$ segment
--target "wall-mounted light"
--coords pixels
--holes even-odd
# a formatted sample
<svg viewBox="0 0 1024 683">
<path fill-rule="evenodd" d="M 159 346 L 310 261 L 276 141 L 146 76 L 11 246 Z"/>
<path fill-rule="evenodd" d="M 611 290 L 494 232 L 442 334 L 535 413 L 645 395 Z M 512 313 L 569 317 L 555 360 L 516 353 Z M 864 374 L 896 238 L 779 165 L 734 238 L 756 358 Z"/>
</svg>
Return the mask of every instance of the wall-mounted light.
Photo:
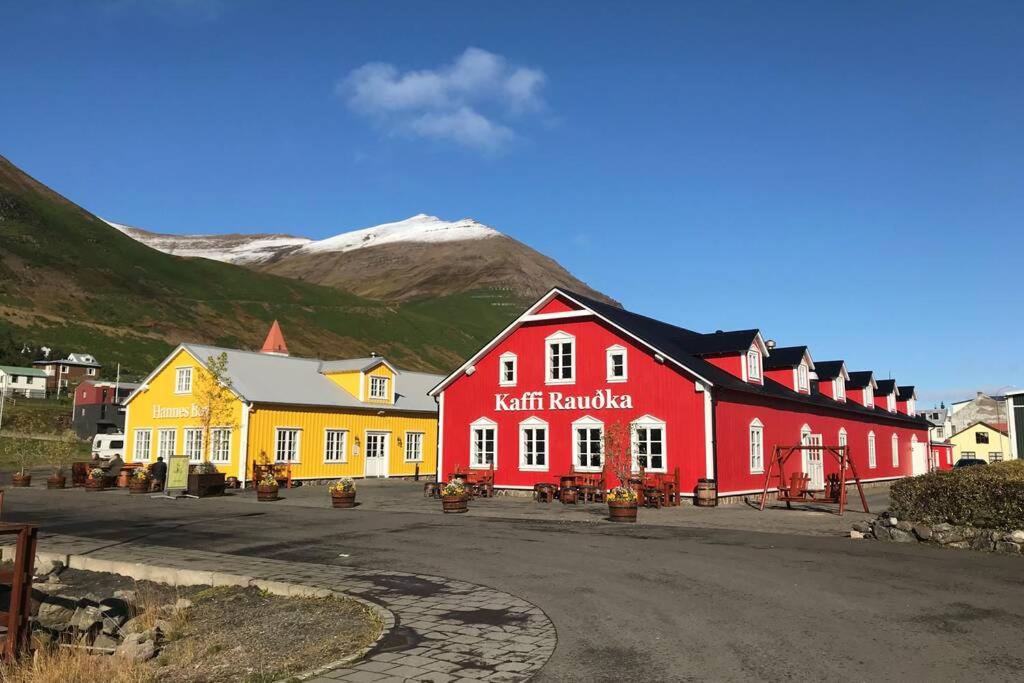
<svg viewBox="0 0 1024 683">
<path fill-rule="evenodd" d="M 360 446 L 361 442 L 359 436 L 356 436 L 354 439 L 354 443 L 356 447 Z"/>
<path fill-rule="evenodd" d="M 665 357 L 660 354 L 655 353 L 654 357 L 655 361 L 659 363 L 664 363 L 665 361 Z"/>
</svg>

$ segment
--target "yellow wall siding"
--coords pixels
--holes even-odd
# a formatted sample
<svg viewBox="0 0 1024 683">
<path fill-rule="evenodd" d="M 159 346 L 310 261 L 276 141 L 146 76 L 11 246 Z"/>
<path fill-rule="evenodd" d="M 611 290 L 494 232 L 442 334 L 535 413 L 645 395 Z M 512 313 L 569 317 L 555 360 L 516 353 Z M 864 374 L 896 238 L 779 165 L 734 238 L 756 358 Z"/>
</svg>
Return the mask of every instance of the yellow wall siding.
<svg viewBox="0 0 1024 683">
<path fill-rule="evenodd" d="M 277 428 L 294 428 L 300 430 L 299 447 L 299 462 L 292 465 L 292 477 L 300 478 L 363 477 L 365 470 L 366 433 L 375 431 L 388 432 L 388 476 L 412 476 L 415 472 L 416 462 L 405 462 L 405 448 L 408 432 L 422 432 L 422 461 L 419 468 L 420 474 L 433 474 L 436 470 L 437 419 L 435 415 L 410 413 L 378 415 L 374 412 L 286 406 L 255 405 L 251 410 L 249 421 L 249 450 L 250 456 L 247 477 L 251 477 L 252 462 L 274 461 Z M 328 428 L 346 430 L 346 462 L 325 462 L 325 432 Z"/>
<path fill-rule="evenodd" d="M 365 374 L 364 397 L 365 402 L 369 403 L 394 404 L 394 392 L 396 388 L 395 376 L 391 369 L 384 363 L 381 363 L 369 372 Z M 370 393 L 370 377 L 384 377 L 388 379 L 388 397 L 385 399 L 372 399 Z"/>
<path fill-rule="evenodd" d="M 354 397 L 358 399 L 360 396 L 360 383 L 362 380 L 362 373 L 357 370 L 355 371 L 324 373 L 326 377 L 349 393 Z"/>
<path fill-rule="evenodd" d="M 1011 459 L 1009 438 L 996 430 L 988 428 L 983 424 L 977 424 L 953 436 L 950 440 L 953 445 L 954 462 L 962 457 L 964 452 L 974 453 L 965 457 L 975 457 L 992 463 L 991 453 L 1001 453 L 1003 461 Z M 977 433 L 988 433 L 988 443 L 977 443 Z"/>
<path fill-rule="evenodd" d="M 148 384 L 147 390 L 140 393 L 128 404 L 125 430 L 126 438 L 125 462 L 154 462 L 157 456 L 160 430 L 175 430 L 175 445 L 174 454 L 184 454 L 184 428 L 201 428 L 201 421 L 197 413 L 197 397 L 191 393 L 183 394 L 175 393 L 178 367 L 192 367 L 192 388 L 197 389 L 202 381 L 209 381 L 209 375 L 201 364 L 186 351 L 180 350 Z M 239 459 L 239 449 L 242 439 L 241 421 L 242 411 L 242 402 L 235 399 L 231 417 L 230 461 L 215 463 L 220 470 L 230 476 L 237 476 Z M 147 454 L 140 454 L 138 458 L 135 453 L 136 431 L 140 429 L 151 429 L 150 446 Z M 188 413 L 183 416 L 166 417 L 166 411 Z M 203 443 L 204 453 L 209 444 Z"/>
</svg>

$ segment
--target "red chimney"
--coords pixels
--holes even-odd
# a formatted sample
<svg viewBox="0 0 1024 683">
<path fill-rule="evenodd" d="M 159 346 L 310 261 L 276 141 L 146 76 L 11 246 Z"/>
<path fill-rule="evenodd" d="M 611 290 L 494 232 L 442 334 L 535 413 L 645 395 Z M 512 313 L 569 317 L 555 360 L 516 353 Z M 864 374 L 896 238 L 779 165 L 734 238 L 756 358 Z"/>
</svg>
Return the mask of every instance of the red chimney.
<svg viewBox="0 0 1024 683">
<path fill-rule="evenodd" d="M 260 352 L 271 354 L 288 356 L 289 352 L 279 325 L 278 321 L 274 320 Z"/>
</svg>

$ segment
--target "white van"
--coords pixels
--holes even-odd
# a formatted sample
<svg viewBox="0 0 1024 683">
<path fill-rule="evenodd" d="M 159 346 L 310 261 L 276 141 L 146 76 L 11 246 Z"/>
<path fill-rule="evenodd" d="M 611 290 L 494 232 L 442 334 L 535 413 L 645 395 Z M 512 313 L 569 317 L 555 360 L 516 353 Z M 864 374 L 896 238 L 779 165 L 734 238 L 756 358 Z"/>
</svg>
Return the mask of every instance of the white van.
<svg viewBox="0 0 1024 683">
<path fill-rule="evenodd" d="M 125 454 L 125 435 L 121 433 L 111 433 L 107 434 L 97 434 L 93 440 L 91 452 L 99 457 L 103 459 L 108 459 L 117 454 L 123 461 Z"/>
</svg>

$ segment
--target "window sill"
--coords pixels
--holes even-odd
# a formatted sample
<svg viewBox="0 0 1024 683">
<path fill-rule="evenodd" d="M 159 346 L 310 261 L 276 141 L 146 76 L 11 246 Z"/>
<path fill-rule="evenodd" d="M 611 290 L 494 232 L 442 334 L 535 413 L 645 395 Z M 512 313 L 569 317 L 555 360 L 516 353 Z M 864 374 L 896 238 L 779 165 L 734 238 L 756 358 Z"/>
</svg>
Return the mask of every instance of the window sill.
<svg viewBox="0 0 1024 683">
<path fill-rule="evenodd" d="M 348 464 L 348 460 L 324 460 L 323 463 L 325 465 L 339 465 Z"/>
<path fill-rule="evenodd" d="M 575 466 L 573 471 L 577 472 L 594 473 L 599 473 L 603 471 L 603 467 L 593 467 Z"/>
<path fill-rule="evenodd" d="M 606 383 L 624 383 L 628 381 L 628 377 L 621 377 L 617 378 L 606 378 Z"/>
<path fill-rule="evenodd" d="M 764 469 L 753 469 L 749 471 L 751 475 L 763 475 L 764 473 Z"/>
<path fill-rule="evenodd" d="M 470 465 L 468 469 L 479 470 L 490 470 L 493 466 L 489 464 L 484 465 Z M 494 466 L 494 469 L 497 469 L 496 463 Z"/>
<path fill-rule="evenodd" d="M 546 466 L 529 466 L 520 464 L 519 469 L 520 471 L 543 472 L 548 472 L 549 468 Z"/>
<path fill-rule="evenodd" d="M 516 387 L 518 383 L 514 382 L 499 382 L 499 386 L 502 387 Z"/>
<path fill-rule="evenodd" d="M 420 459 L 410 460 L 408 459 L 404 460 L 405 463 L 410 464 L 422 464 L 423 462 L 422 458 Z"/>
<path fill-rule="evenodd" d="M 545 385 L 572 385 L 576 383 L 574 379 L 561 379 L 557 380 L 547 379 L 545 381 Z"/>
</svg>

